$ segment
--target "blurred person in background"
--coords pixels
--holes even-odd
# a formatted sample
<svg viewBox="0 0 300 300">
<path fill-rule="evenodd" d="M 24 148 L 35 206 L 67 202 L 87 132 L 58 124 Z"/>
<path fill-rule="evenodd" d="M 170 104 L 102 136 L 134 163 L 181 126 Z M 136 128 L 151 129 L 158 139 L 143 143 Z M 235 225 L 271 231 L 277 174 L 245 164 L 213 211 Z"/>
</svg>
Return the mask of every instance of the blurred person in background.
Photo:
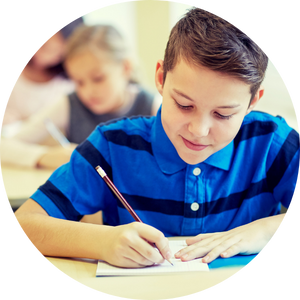
<svg viewBox="0 0 300 300">
<path fill-rule="evenodd" d="M 63 97 L 52 105 L 42 110 L 24 123 L 18 133 L 11 139 L 2 140 L 2 161 L 15 164 L 33 167 L 56 168 L 62 164 L 68 162 L 72 152 L 77 145 L 85 140 L 98 124 L 122 117 L 129 117 L 139 115 L 155 115 L 161 103 L 161 96 L 146 90 L 138 83 L 130 54 L 124 39 L 115 27 L 108 25 L 98 25 L 90 26 L 82 25 L 76 29 L 67 42 L 64 65 L 68 75 L 75 84 L 75 91 Z M 50 136 L 44 122 L 49 119 L 67 138 L 72 143 L 65 147 L 40 145 Z"/>
<path fill-rule="evenodd" d="M 63 60 L 66 41 L 71 34 L 79 25 L 83 24 L 83 18 L 78 18 L 63 28 L 55 34 L 45 43 L 41 47 L 34 55 L 27 64 L 23 70 L 16 83 L 9 98 L 3 120 L 2 131 L 2 136 L 9 136 L 15 133 L 23 122 L 41 109 L 51 104 L 63 95 L 74 90 L 74 85 L 67 75 L 63 65 Z"/>
</svg>

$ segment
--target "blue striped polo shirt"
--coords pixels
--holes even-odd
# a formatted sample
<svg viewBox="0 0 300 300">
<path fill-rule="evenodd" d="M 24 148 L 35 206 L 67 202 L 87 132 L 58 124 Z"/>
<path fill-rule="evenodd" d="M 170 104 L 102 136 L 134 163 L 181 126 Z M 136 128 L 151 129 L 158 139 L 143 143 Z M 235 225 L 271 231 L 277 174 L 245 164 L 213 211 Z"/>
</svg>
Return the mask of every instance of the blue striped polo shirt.
<svg viewBox="0 0 300 300">
<path fill-rule="evenodd" d="M 291 201 L 296 183 L 299 164 L 299 134 L 289 127 L 281 117 L 276 117 L 260 112 L 252 112 L 246 116 L 237 135 L 231 143 L 211 156 L 205 161 L 196 165 L 189 165 L 181 159 L 163 129 L 161 121 L 161 110 L 156 117 L 141 117 L 127 118 L 99 125 L 85 141 L 78 146 L 71 156 L 70 162 L 57 169 L 51 176 L 48 181 L 35 192 L 32 198 L 42 206 L 50 216 L 71 220 L 80 220 L 82 216 L 102 210 L 104 223 L 113 226 L 133 222 L 133 218 L 115 197 L 95 170 L 95 166 L 101 166 L 144 223 L 151 225 L 160 230 L 167 236 L 189 236 L 204 233 L 225 231 L 252 221 L 279 213 L 281 204 L 288 208 Z"/>
</svg>

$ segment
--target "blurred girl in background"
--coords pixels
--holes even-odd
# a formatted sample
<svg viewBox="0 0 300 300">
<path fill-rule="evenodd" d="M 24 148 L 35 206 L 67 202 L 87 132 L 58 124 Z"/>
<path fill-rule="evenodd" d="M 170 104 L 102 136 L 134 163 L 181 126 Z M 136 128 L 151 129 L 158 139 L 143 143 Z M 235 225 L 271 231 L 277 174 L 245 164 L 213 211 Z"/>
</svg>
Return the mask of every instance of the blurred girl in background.
<svg viewBox="0 0 300 300">
<path fill-rule="evenodd" d="M 22 151 L 7 151 L 6 155 L 2 152 L 2 161 L 22 165 L 55 168 L 68 161 L 71 154 L 76 145 L 86 139 L 98 124 L 112 119 L 137 115 L 155 115 L 161 103 L 161 98 L 143 89 L 133 77 L 133 65 L 124 40 L 120 34 L 113 26 L 103 25 L 87 26 L 83 25 L 76 29 L 68 41 L 67 45 L 64 65 L 68 75 L 75 84 L 75 91 L 40 112 L 28 120 L 9 143 L 23 143 Z M 68 147 L 39 145 L 49 136 L 44 121 L 50 119 L 71 143 Z M 25 155 L 23 150 L 29 148 Z"/>
</svg>

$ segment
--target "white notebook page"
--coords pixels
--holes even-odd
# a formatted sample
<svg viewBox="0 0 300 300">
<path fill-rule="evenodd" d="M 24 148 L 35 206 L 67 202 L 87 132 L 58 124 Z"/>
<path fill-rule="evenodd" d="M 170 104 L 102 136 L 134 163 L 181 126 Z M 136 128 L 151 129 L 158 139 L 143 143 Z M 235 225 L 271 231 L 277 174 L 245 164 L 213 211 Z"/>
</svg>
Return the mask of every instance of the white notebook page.
<svg viewBox="0 0 300 300">
<path fill-rule="evenodd" d="M 173 263 L 173 266 L 166 261 L 164 263 L 148 267 L 142 268 L 122 268 L 113 266 L 107 263 L 102 261 L 98 261 L 96 276 L 123 276 L 146 275 L 153 275 L 163 273 L 189 272 L 194 271 L 209 271 L 207 263 L 202 263 L 201 259 L 198 259 L 187 262 L 183 262 L 179 259 L 175 259 L 174 256 L 169 260 Z M 173 240 L 169 242 L 170 248 L 173 254 L 173 255 L 180 250 L 186 246 L 185 240 Z"/>
</svg>

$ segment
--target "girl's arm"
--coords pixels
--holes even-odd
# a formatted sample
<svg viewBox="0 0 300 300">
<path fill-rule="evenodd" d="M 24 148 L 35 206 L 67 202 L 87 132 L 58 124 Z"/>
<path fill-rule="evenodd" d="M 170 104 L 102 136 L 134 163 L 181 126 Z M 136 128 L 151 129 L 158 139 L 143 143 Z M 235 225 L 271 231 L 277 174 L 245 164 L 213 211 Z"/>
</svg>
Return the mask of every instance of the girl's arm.
<svg viewBox="0 0 300 300">
<path fill-rule="evenodd" d="M 66 132 L 69 121 L 69 102 L 67 97 L 64 97 L 49 107 L 42 110 L 33 116 L 21 126 L 21 128 L 16 135 L 11 138 L 2 138 L 1 145 L 1 158 L 2 162 L 17 165 L 28 167 L 43 167 L 53 169 L 68 161 L 72 152 L 76 146 L 75 144 L 71 144 L 69 148 L 63 148 L 61 145 L 53 146 L 40 145 L 50 137 L 43 120 L 49 117 L 52 121 L 61 131 Z"/>
<path fill-rule="evenodd" d="M 69 116 L 70 110 L 68 98 L 69 97 L 65 96 L 61 98 L 52 105 L 44 108 L 37 113 L 32 116 L 26 121 L 24 122 L 22 126 L 18 132 L 13 138 L 25 142 L 29 143 L 42 144 L 50 136 L 44 123 L 44 120 L 48 118 L 55 124 L 55 126 L 65 133 L 68 127 L 69 121 Z"/>
<path fill-rule="evenodd" d="M 40 157 L 47 153 L 49 147 L 41 145 L 26 143 L 22 141 L 15 139 L 1 138 L 1 162 L 5 164 L 13 165 L 17 165 L 22 167 L 26 167 L 33 168 L 36 166 L 38 161 Z"/>
</svg>

